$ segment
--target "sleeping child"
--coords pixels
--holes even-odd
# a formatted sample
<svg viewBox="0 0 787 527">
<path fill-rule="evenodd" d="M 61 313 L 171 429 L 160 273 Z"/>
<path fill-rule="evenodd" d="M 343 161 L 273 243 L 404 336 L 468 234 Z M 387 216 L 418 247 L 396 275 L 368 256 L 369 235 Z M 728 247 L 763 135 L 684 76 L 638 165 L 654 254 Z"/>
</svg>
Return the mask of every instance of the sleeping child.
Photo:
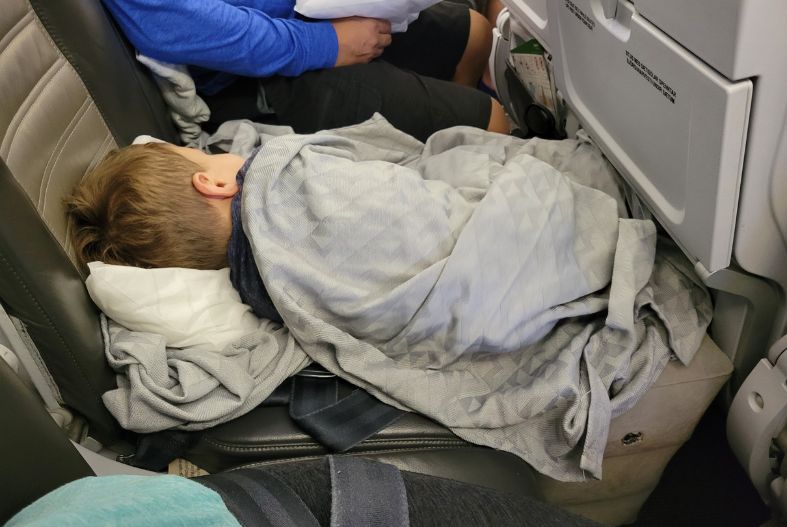
<svg viewBox="0 0 787 527">
<path fill-rule="evenodd" d="M 379 116 L 359 125 L 315 134 L 268 137 L 246 159 L 232 154 L 209 155 L 198 150 L 159 143 L 127 147 L 110 155 L 80 183 L 67 204 L 72 240 L 79 263 L 94 261 L 147 268 L 180 267 L 199 269 L 230 268 L 230 281 L 258 317 L 285 323 L 290 329 L 308 320 L 338 329 L 351 338 L 366 341 L 390 357 L 409 357 L 425 367 L 440 367 L 468 354 L 513 352 L 540 340 L 562 319 L 593 314 L 604 307 L 588 301 L 589 296 L 607 289 L 619 264 L 637 269 L 627 303 L 647 282 L 654 262 L 655 228 L 649 221 L 619 219 L 620 205 L 610 194 L 577 182 L 585 172 L 612 178 L 613 173 L 594 146 L 584 141 L 529 141 L 460 127 L 435 134 L 424 144 L 397 130 Z"/>
<path fill-rule="evenodd" d="M 307 135 L 257 135 L 254 145 L 232 137 L 233 145 L 246 144 L 248 156 L 214 155 L 161 143 L 128 147 L 112 154 L 81 182 L 67 203 L 71 237 L 80 264 L 92 261 L 141 267 L 230 268 L 231 282 L 259 317 L 279 320 L 216 351 L 169 347 L 163 353 L 160 335 L 139 337 L 120 329 L 108 330 L 108 357 L 129 375 L 104 400 L 124 427 L 146 431 L 163 420 L 169 426 L 205 427 L 248 410 L 263 399 L 248 398 L 249 390 L 284 377 L 310 359 L 388 403 L 423 414 L 447 426 L 464 439 L 515 453 L 548 475 L 564 479 L 599 477 L 610 417 L 628 410 L 655 380 L 672 354 L 688 364 L 701 343 L 712 313 L 709 298 L 678 249 L 659 246 L 653 222 L 626 218 L 613 169 L 589 140 L 528 141 L 466 127 L 442 130 L 422 144 L 377 116 L 359 125 Z M 222 386 L 232 371 L 245 381 L 214 398 L 226 412 L 205 418 L 201 395 Z M 193 374 L 183 389 L 182 372 Z M 227 364 L 227 358 L 239 358 L 241 366 Z M 139 366 L 140 357 L 155 363 Z M 216 376 L 204 374 L 205 363 Z"/>
<path fill-rule="evenodd" d="M 178 267 L 198 269 L 219 269 L 230 266 L 230 279 L 244 302 L 250 306 L 258 317 L 281 322 L 255 267 L 248 264 L 248 241 L 243 234 L 239 217 L 244 158 L 231 154 L 208 155 L 197 149 L 154 142 L 141 145 L 134 145 L 112 152 L 90 173 L 86 176 L 66 202 L 72 243 L 79 263 L 83 266 L 92 261 L 149 268 Z"/>
</svg>

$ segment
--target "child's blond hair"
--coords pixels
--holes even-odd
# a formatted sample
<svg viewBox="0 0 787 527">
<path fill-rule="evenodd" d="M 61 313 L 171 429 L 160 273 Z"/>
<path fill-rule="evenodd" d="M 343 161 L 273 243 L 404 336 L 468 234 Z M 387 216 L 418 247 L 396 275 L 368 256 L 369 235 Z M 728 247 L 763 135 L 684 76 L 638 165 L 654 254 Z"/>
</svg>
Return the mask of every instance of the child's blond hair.
<svg viewBox="0 0 787 527">
<path fill-rule="evenodd" d="M 218 269 L 227 266 L 227 233 L 221 230 L 219 213 L 192 185 L 192 174 L 204 170 L 199 165 L 178 154 L 169 144 L 149 143 L 113 151 L 79 183 L 71 196 L 65 200 L 71 242 L 78 262 L 82 266 L 91 261 L 142 267 L 184 267 L 200 269 Z"/>
</svg>

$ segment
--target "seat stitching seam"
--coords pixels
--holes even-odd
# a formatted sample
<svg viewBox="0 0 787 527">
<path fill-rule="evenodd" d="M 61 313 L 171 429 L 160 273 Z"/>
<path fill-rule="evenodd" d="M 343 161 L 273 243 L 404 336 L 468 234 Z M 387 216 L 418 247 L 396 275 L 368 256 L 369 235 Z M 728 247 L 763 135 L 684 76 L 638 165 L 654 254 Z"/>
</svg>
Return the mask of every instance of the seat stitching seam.
<svg viewBox="0 0 787 527">
<path fill-rule="evenodd" d="M 42 178 L 42 184 L 44 184 L 43 192 L 43 196 L 40 203 L 40 209 L 42 213 L 45 208 L 51 175 L 55 170 L 58 163 L 68 143 L 75 132 L 78 129 L 79 125 L 88 114 L 90 109 L 93 105 L 93 101 L 87 96 L 85 102 L 89 102 L 89 103 L 79 118 L 74 124 L 70 132 L 66 138 L 62 143 L 61 148 L 56 157 L 48 174 L 44 173 L 45 184 Z M 85 106 L 84 101 L 80 110 Z M 84 176 L 84 172 L 83 170 L 82 176 Z"/>
<path fill-rule="evenodd" d="M 2 54 L 10 45 L 24 30 L 34 19 L 34 14 L 28 3 L 28 11 L 14 24 L 0 41 L 0 54 Z M 24 24 L 26 18 L 30 18 Z M 5 43 L 2 41 L 8 39 Z"/>
<path fill-rule="evenodd" d="M 38 11 L 36 11 L 34 6 L 31 6 L 36 16 L 34 21 L 42 32 L 51 48 L 58 54 L 58 58 L 62 58 L 68 65 L 74 73 L 83 89 L 88 93 L 94 101 L 95 97 L 85 82 L 78 68 L 71 62 L 66 54 L 57 44 L 52 36 L 47 29 Z M 114 136 L 113 129 L 109 126 L 100 110 L 99 111 L 100 119 L 106 130 Z"/>
<path fill-rule="evenodd" d="M 66 64 L 66 61 L 59 56 L 56 59 L 43 75 L 38 80 L 30 93 L 22 102 L 17 110 L 11 123 L 9 123 L 6 134 L 0 146 L 0 152 L 6 151 L 6 157 L 11 151 L 21 125 L 30 114 L 29 110 L 55 83 L 48 82 L 57 76 Z M 43 83 L 43 87 L 39 88 Z"/>
<path fill-rule="evenodd" d="M 103 158 L 106 153 L 111 147 L 112 143 L 114 142 L 114 138 L 108 130 L 105 130 L 105 137 L 99 147 L 96 151 L 80 177 L 79 182 L 83 179 L 86 173 L 94 166 L 94 162 L 99 158 Z M 63 245 L 67 255 L 71 258 L 71 254 L 69 254 L 70 240 L 70 230 L 66 227 L 64 238 Z M 82 275 L 82 270 L 78 268 L 78 272 Z M 82 276 L 82 277 L 84 281 L 84 276 Z"/>
<path fill-rule="evenodd" d="M 204 438 L 201 440 L 222 449 L 239 452 L 258 451 L 271 451 L 291 449 L 305 449 L 325 446 L 318 443 L 308 444 L 277 445 L 261 446 L 235 446 L 208 438 Z M 360 445 L 373 445 L 376 443 L 398 443 L 405 447 L 414 444 L 419 444 L 434 445 L 437 447 L 450 445 L 459 446 L 468 445 L 464 441 L 452 439 L 435 439 L 429 440 L 415 439 L 405 440 L 401 439 L 397 440 L 391 440 L 379 439 L 360 443 Z"/>
<path fill-rule="evenodd" d="M 80 67 L 76 61 L 72 62 L 73 54 L 67 53 L 65 43 L 62 48 L 57 43 L 54 36 L 50 33 L 46 26 L 47 17 L 42 15 L 31 3 L 31 6 L 36 15 L 35 21 L 45 36 L 49 44 L 69 65 L 79 80 L 81 85 L 95 102 L 96 98 L 93 92 L 84 80 Z M 99 107 L 99 115 L 104 126 L 115 138 L 116 136 L 114 127 L 111 127 L 104 118 L 103 114 Z M 59 35 L 57 40 L 62 40 Z"/>
<path fill-rule="evenodd" d="M 300 461 L 306 461 L 316 459 L 321 459 L 325 456 L 319 455 L 311 455 L 313 456 L 294 457 L 275 459 L 250 463 L 231 468 L 230 471 L 267 465 L 291 461 L 299 462 Z M 402 453 L 402 449 L 388 449 L 371 452 L 348 452 L 342 455 L 355 455 L 353 456 L 372 454 L 395 454 Z M 421 448 L 413 449 L 412 452 L 418 452 L 436 450 L 444 450 L 445 446 L 425 446 Z M 482 448 L 490 450 L 495 450 L 485 447 L 466 443 L 458 446 L 465 449 L 476 448 Z"/>
<path fill-rule="evenodd" d="M 70 121 L 64 130 L 49 157 L 43 171 L 42 181 L 39 186 L 39 209 L 42 209 L 46 201 L 46 193 L 52 173 L 59 158 L 66 144 L 70 138 L 79 122 L 86 113 L 89 108 L 89 104 L 90 100 L 89 96 L 85 96 L 84 100 L 72 117 Z M 58 153 L 57 158 L 53 164 L 54 153 Z M 67 137 L 64 132 L 71 130 Z"/>
<path fill-rule="evenodd" d="M 75 358 L 71 349 L 49 315 L 30 290 L 27 284 L 22 278 L 6 257 L 0 253 L 0 258 L 8 269 L 14 275 L 18 282 L 41 315 L 45 318 L 50 328 L 60 341 L 72 362 L 84 380 L 86 385 L 90 388 L 93 393 L 98 393 L 79 363 Z"/>
<path fill-rule="evenodd" d="M 14 325 L 18 332 L 23 332 L 24 334 L 22 340 L 23 343 L 28 350 L 28 354 L 33 360 L 37 366 L 40 373 L 47 378 L 48 382 L 47 383 L 52 390 L 56 400 L 60 403 L 61 406 L 65 404 L 61 393 L 59 387 L 56 382 L 44 360 L 41 356 L 40 350 L 38 350 L 30 335 L 24 322 L 17 318 L 18 323 L 21 327 L 21 330 Z M 35 349 L 30 349 L 24 339 L 29 339 Z"/>
</svg>

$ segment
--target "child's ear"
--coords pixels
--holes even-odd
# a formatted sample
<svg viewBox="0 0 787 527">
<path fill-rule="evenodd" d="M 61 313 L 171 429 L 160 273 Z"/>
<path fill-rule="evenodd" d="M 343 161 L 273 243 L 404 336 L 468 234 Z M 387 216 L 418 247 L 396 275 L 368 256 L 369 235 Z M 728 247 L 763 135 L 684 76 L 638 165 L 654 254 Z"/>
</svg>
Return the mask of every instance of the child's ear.
<svg viewBox="0 0 787 527">
<path fill-rule="evenodd" d="M 237 192 L 237 185 L 233 182 L 226 183 L 223 179 L 217 178 L 206 172 L 200 172 L 193 173 L 192 180 L 192 184 L 197 191 L 204 196 L 210 198 L 226 198 L 234 196 Z"/>
<path fill-rule="evenodd" d="M 195 172 L 192 177 L 192 184 L 197 191 L 204 196 L 209 197 L 212 195 L 212 187 L 209 176 L 204 172 Z"/>
</svg>

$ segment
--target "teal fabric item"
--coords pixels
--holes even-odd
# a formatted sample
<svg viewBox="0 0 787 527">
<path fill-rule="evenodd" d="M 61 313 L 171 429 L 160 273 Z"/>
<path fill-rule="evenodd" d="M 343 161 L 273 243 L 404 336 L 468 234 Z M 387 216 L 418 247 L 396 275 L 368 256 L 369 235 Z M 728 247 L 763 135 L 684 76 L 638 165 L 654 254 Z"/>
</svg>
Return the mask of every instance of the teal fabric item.
<svg viewBox="0 0 787 527">
<path fill-rule="evenodd" d="M 139 476 L 119 475 L 117 476 L 88 477 L 71 482 L 45 495 L 18 513 L 7 523 L 5 527 L 24 526 L 92 527 L 97 526 L 152 527 L 162 526 L 240 527 L 239 523 L 226 507 L 218 493 L 180 476 Z"/>
</svg>

